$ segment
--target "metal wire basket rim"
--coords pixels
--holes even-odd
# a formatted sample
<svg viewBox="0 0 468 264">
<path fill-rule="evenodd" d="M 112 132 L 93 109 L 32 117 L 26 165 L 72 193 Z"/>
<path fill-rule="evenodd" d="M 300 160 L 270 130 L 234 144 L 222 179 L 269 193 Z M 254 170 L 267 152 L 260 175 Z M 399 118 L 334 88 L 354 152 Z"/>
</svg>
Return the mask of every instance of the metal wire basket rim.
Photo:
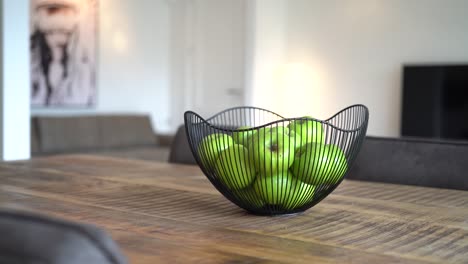
<svg viewBox="0 0 468 264">
<path fill-rule="evenodd" d="M 286 118 L 272 111 L 265 109 L 257 107 L 249 106 L 241 106 L 228 108 L 206 119 L 201 116 L 193 111 L 189 110 L 184 113 L 184 117 L 185 116 L 192 114 L 198 117 L 202 122 L 207 124 L 208 126 L 217 130 L 228 132 L 252 131 L 278 123 L 286 121 L 310 120 L 326 124 L 337 130 L 344 132 L 355 132 L 359 130 L 368 123 L 369 114 L 368 116 L 369 110 L 364 104 L 355 104 L 344 108 L 336 113 L 332 116 L 324 120 L 308 117 L 304 117 Z M 245 109 L 245 108 L 261 110 L 269 112 L 276 115 L 282 119 L 270 122 L 262 125 L 249 128 L 241 129 L 231 129 L 214 125 L 209 122 L 211 120 L 224 113 L 237 109 Z M 365 111 L 365 118 L 362 122 L 357 128 L 353 129 L 346 129 L 340 128 L 330 123 L 330 120 L 334 118 L 343 112 L 349 109 L 355 107 L 363 107 Z"/>
</svg>

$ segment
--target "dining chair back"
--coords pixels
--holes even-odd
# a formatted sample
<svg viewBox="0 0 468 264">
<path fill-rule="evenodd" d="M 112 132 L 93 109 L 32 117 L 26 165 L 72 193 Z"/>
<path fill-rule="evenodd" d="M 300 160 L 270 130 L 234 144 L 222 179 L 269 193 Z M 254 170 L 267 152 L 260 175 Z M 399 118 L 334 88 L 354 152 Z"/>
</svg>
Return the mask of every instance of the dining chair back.
<svg viewBox="0 0 468 264">
<path fill-rule="evenodd" d="M 196 161 L 191 151 L 186 134 L 185 126 L 181 124 L 178 128 L 176 133 L 172 141 L 171 146 L 169 157 L 169 163 L 192 164 L 196 164 Z"/>
<path fill-rule="evenodd" d="M 372 137 L 368 136 L 365 140 L 353 166 L 347 176 L 347 179 L 392 183 L 463 190 L 468 190 L 468 142 L 460 141 L 447 141 L 413 138 L 394 138 Z"/>
<path fill-rule="evenodd" d="M 8 210 L 0 210 L 0 263 L 19 264 L 120 264 L 128 263 L 120 251 L 118 247 L 106 232 L 94 226 L 76 223 L 31 213 Z"/>
</svg>

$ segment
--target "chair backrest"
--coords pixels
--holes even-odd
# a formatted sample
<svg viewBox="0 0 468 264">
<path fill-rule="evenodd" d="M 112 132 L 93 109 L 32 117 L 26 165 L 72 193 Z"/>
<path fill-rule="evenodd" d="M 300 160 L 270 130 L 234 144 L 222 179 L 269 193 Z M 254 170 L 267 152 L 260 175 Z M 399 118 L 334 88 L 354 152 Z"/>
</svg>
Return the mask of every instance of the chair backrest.
<svg viewBox="0 0 468 264">
<path fill-rule="evenodd" d="M 185 126 L 181 125 L 177 130 L 176 134 L 172 142 L 169 157 L 169 162 L 171 163 L 194 164 L 196 164 L 195 158 L 194 158 L 190 148 L 186 134 Z"/>
<path fill-rule="evenodd" d="M 119 248 L 109 236 L 104 231 L 93 226 L 75 223 L 25 212 L 2 210 L 0 214 L 0 263 L 43 264 L 80 264 L 84 263 L 103 264 L 122 264 L 127 263 L 126 259 L 120 252 Z"/>
<path fill-rule="evenodd" d="M 347 179 L 384 182 L 391 183 L 464 190 L 468 190 L 468 142 L 445 141 L 410 138 L 393 138 L 367 137 L 363 144 L 360 152 L 357 157 L 353 166 L 348 174 Z"/>
</svg>

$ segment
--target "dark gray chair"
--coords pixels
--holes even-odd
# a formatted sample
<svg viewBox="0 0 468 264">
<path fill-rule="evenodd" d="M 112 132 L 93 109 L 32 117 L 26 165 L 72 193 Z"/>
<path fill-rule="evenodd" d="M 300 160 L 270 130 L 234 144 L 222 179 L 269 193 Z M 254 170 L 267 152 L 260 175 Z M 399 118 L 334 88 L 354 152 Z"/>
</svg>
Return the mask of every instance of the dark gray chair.
<svg viewBox="0 0 468 264">
<path fill-rule="evenodd" d="M 196 164 L 196 161 L 192 153 L 188 142 L 184 125 L 180 125 L 172 141 L 169 157 L 169 162 L 171 163 L 192 164 Z"/>
<path fill-rule="evenodd" d="M 412 185 L 463 190 L 468 190 L 468 142 L 444 141 L 426 139 L 408 138 L 394 138 L 366 137 L 366 138 L 353 166 L 347 176 L 347 179 L 370 181 Z"/>
<path fill-rule="evenodd" d="M 127 263 L 126 259 L 120 252 L 118 247 L 110 237 L 103 231 L 93 226 L 76 223 L 29 213 L 7 210 L 0 210 L 0 263 L 11 264 L 120 264 Z"/>
</svg>

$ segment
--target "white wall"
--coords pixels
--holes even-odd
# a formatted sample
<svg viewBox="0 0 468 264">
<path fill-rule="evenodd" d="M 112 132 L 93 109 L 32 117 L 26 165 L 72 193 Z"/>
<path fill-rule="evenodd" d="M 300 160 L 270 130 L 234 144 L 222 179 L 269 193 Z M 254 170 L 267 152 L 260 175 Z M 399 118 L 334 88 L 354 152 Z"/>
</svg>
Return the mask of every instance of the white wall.
<svg viewBox="0 0 468 264">
<path fill-rule="evenodd" d="M 288 0 L 286 31 L 286 62 L 297 62 L 304 63 L 315 73 L 311 76 L 318 80 L 310 89 L 314 92 L 308 95 L 311 101 L 317 96 L 320 100 L 319 105 L 310 105 L 315 110 L 314 115 L 321 118 L 325 118 L 345 106 L 356 103 L 363 103 L 370 108 L 370 119 L 368 135 L 398 136 L 400 132 L 401 78 L 401 66 L 406 63 L 437 63 L 468 62 L 468 0 L 392 0 L 387 1 L 365 0 Z M 300 90 L 294 92 L 298 97 L 305 92 Z M 295 102 L 290 102 L 293 108 Z"/>
<path fill-rule="evenodd" d="M 189 4 L 194 2 L 189 2 L 186 0 L 173 0 L 169 2 L 170 10 L 170 46 L 171 50 L 170 57 L 170 76 L 169 81 L 170 91 L 170 108 L 171 115 L 170 122 L 170 126 L 174 129 L 184 122 L 183 117 L 186 107 L 190 105 L 191 97 L 193 97 L 193 83 L 191 86 L 188 82 L 190 73 L 190 59 L 192 58 L 193 42 L 189 35 L 191 24 L 193 20 Z"/>
<path fill-rule="evenodd" d="M 319 118 L 325 118 L 347 105 L 358 103 L 366 104 L 371 112 L 369 135 L 399 136 L 401 84 L 401 67 L 403 63 L 468 62 L 468 0 L 397 0 L 387 1 L 365 0 L 248 0 L 248 5 L 246 73 L 247 103 L 267 108 L 285 115 L 313 115 Z M 187 62 L 195 48 L 186 35 L 191 18 L 185 7 L 192 0 L 100 0 L 98 99 L 96 108 L 88 110 L 84 109 L 55 110 L 33 109 L 32 114 L 50 113 L 63 114 L 105 112 L 142 112 L 152 114 L 154 127 L 161 133 L 171 132 L 181 121 L 181 117 L 194 84 L 189 82 L 190 68 Z M 297 69 L 307 76 L 294 76 Z"/>
<path fill-rule="evenodd" d="M 98 81 L 97 85 L 98 93 L 97 106 L 92 109 L 32 109 L 32 115 L 48 114 L 65 115 L 116 112 L 129 113 L 127 112 L 147 113 L 152 116 L 153 126 L 158 133 L 166 133 L 170 131 L 170 92 L 169 88 L 170 54 L 170 18 L 169 1 L 163 0 L 100 0 L 99 4 L 98 63 Z"/>
<path fill-rule="evenodd" d="M 282 98 L 278 94 L 278 88 L 275 84 L 275 73 L 284 60 L 285 46 L 286 0 L 256 0 L 254 1 L 247 1 L 246 46 L 246 104 L 264 108 L 282 114 L 282 109 L 277 109 L 281 104 Z"/>
<path fill-rule="evenodd" d="M 28 20 L 29 0 L 0 0 L 0 110 L 0 160 L 11 160 L 28 159 L 30 156 L 30 150 L 29 93 L 30 78 L 29 73 L 29 24 Z"/>
</svg>

